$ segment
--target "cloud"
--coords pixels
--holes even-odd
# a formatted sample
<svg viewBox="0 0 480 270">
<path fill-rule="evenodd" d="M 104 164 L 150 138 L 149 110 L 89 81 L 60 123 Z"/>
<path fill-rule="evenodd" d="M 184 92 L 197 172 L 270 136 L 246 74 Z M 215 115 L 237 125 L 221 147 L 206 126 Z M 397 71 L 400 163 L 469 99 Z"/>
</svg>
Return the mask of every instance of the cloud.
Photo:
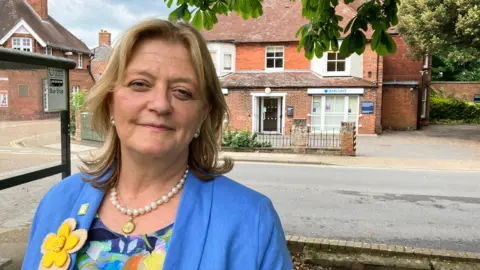
<svg viewBox="0 0 480 270">
<path fill-rule="evenodd" d="M 135 23 L 143 19 L 153 17 L 166 18 L 173 8 L 169 10 L 163 0 L 139 0 L 135 1 L 125 0 L 49 0 L 49 14 L 76 36 L 88 45 L 89 48 L 97 47 L 98 41 L 98 32 L 102 29 L 109 31 L 112 35 L 112 43 L 116 40 L 122 32 Z"/>
</svg>

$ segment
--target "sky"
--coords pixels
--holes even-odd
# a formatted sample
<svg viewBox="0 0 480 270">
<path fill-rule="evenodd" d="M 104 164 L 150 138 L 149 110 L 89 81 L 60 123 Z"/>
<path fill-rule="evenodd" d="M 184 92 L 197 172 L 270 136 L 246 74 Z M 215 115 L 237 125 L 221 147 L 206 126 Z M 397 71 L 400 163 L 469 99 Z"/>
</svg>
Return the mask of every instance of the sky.
<svg viewBox="0 0 480 270">
<path fill-rule="evenodd" d="M 130 26 L 143 19 L 154 17 L 166 19 L 171 10 L 175 8 L 174 4 L 169 11 L 164 0 L 48 0 L 49 15 L 51 16 L 86 44 L 90 48 L 95 48 L 98 44 L 98 33 L 102 28 L 112 34 L 112 44 L 118 36 Z"/>
</svg>

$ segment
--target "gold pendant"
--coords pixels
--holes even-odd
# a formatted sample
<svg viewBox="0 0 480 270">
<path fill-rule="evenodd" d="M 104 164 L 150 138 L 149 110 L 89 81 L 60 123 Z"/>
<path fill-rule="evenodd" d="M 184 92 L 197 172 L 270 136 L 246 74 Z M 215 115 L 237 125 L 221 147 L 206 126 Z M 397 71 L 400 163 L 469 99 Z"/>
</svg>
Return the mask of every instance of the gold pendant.
<svg viewBox="0 0 480 270">
<path fill-rule="evenodd" d="M 130 217 L 130 220 L 123 224 L 122 229 L 122 231 L 126 234 L 131 234 L 135 229 L 135 224 L 133 222 L 133 217 Z"/>
</svg>

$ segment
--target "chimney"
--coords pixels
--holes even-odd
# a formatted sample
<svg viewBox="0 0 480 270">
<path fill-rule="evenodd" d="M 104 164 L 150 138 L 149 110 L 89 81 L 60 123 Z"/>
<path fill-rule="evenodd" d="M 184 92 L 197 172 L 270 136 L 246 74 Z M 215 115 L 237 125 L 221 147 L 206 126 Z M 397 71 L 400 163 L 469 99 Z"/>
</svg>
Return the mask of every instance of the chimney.
<svg viewBox="0 0 480 270">
<path fill-rule="evenodd" d="M 108 32 L 108 31 L 101 29 L 99 33 L 99 46 L 106 45 L 106 46 L 111 47 L 111 33 Z"/>
<path fill-rule="evenodd" d="M 48 19 L 48 0 L 26 0 L 35 11 L 43 20 Z"/>
</svg>

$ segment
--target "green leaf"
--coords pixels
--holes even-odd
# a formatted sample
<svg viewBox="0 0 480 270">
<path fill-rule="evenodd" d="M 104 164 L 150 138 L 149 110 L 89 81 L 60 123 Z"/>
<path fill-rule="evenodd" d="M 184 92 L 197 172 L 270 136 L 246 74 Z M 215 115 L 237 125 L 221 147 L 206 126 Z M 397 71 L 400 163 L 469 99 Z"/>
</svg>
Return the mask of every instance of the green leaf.
<svg viewBox="0 0 480 270">
<path fill-rule="evenodd" d="M 203 14 L 203 25 L 206 30 L 211 30 L 213 27 L 213 20 L 209 12 L 208 11 L 204 11 Z"/>
<path fill-rule="evenodd" d="M 201 29 L 202 27 L 203 22 L 202 17 L 202 13 L 200 9 L 198 9 L 195 14 L 191 23 L 192 25 L 198 29 Z"/>
<path fill-rule="evenodd" d="M 349 21 L 344 30 L 344 33 L 347 33 L 351 27 L 354 22 L 355 22 L 356 18 L 355 16 L 354 18 Z"/>
<path fill-rule="evenodd" d="M 188 22 L 190 22 L 191 16 L 191 14 L 189 10 L 187 9 L 189 8 L 185 8 L 183 11 L 183 17 L 182 15 L 183 21 Z"/>
<path fill-rule="evenodd" d="M 168 1 L 167 6 L 169 8 L 171 8 L 171 6 L 173 2 L 173 0 L 168 0 Z M 167 0 L 164 0 L 166 1 L 167 1 Z"/>
<path fill-rule="evenodd" d="M 317 42 L 316 46 L 315 44 L 315 55 L 317 58 L 321 58 L 323 54 L 324 51 L 321 45 L 320 46 L 320 42 Z"/>
<path fill-rule="evenodd" d="M 338 49 L 338 41 L 335 37 L 335 39 L 331 40 L 330 45 L 332 50 L 334 51 L 338 51 L 339 47 Z"/>
<path fill-rule="evenodd" d="M 305 57 L 310 60 L 313 59 L 314 53 L 313 51 L 305 51 Z"/>
<path fill-rule="evenodd" d="M 364 33 L 360 31 L 358 31 L 355 42 L 356 46 L 356 48 L 355 52 L 359 55 L 361 55 L 364 51 L 367 43 L 367 39 Z"/>
<path fill-rule="evenodd" d="M 349 35 L 347 35 L 343 41 L 340 47 L 340 54 L 345 57 L 349 57 L 351 54 L 349 52 L 348 47 L 350 46 L 349 42 L 350 43 L 351 36 Z"/>
<path fill-rule="evenodd" d="M 394 26 L 398 24 L 398 18 L 397 14 L 394 14 L 394 15 L 391 20 L 392 25 Z"/>
<path fill-rule="evenodd" d="M 375 51 L 379 54 L 379 55 L 384 56 L 388 53 L 388 51 L 385 45 L 380 43 L 376 49 Z"/>
<path fill-rule="evenodd" d="M 382 30 L 375 30 L 373 36 L 372 35 L 371 48 L 374 52 L 378 46 L 380 42 L 380 35 L 381 37 Z"/>
<path fill-rule="evenodd" d="M 392 54 L 396 53 L 397 49 L 397 46 L 395 42 L 391 36 L 387 33 L 384 34 L 386 35 L 388 39 L 388 43 L 386 45 L 387 51 Z"/>
</svg>

